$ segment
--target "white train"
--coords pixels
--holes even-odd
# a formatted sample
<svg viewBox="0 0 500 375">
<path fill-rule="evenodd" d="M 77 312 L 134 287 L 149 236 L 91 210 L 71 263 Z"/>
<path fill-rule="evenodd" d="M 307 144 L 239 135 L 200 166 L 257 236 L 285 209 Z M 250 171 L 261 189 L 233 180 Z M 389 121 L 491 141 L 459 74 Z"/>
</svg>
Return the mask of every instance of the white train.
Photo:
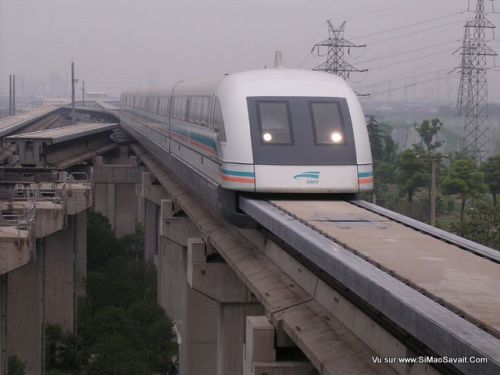
<svg viewBox="0 0 500 375">
<path fill-rule="evenodd" d="M 217 79 L 194 82 L 178 82 L 174 87 L 165 89 L 131 90 L 123 93 L 121 99 L 121 125 L 150 150 L 185 183 L 211 204 L 226 214 L 237 212 L 237 192 L 294 194 L 331 193 L 356 193 L 373 189 L 372 159 L 365 118 L 355 92 L 341 79 L 328 73 L 290 69 L 265 69 L 225 75 Z"/>
</svg>

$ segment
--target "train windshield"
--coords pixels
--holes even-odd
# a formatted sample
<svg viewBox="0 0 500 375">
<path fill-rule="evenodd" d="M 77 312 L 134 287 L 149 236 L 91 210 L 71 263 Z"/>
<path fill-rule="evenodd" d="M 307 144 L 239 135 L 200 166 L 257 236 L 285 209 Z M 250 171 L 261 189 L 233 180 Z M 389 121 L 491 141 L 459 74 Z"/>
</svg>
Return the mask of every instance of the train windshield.
<svg viewBox="0 0 500 375">
<path fill-rule="evenodd" d="M 315 137 L 316 144 L 344 144 L 345 142 L 343 120 L 338 102 L 310 102 L 310 110 Z"/>
<path fill-rule="evenodd" d="M 261 143 L 266 144 L 291 144 L 292 140 L 290 124 L 290 115 L 289 104 L 286 102 L 277 102 L 259 101 L 257 104 L 257 109 L 258 113 L 261 137 Z"/>
<path fill-rule="evenodd" d="M 251 131 L 253 155 L 255 164 L 278 165 L 329 165 L 333 164 L 346 165 L 356 163 L 356 156 L 352 125 L 348 105 L 345 98 L 305 97 L 247 97 Z"/>
</svg>

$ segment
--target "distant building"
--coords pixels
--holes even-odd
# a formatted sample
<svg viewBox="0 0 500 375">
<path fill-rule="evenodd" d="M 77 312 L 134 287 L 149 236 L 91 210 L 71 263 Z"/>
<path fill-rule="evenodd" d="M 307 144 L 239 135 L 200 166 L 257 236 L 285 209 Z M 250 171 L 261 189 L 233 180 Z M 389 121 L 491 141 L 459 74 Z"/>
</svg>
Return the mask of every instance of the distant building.
<svg viewBox="0 0 500 375">
<path fill-rule="evenodd" d="M 107 93 L 103 92 L 86 92 L 85 95 L 85 99 L 88 100 L 106 100 L 108 97 Z"/>
<path fill-rule="evenodd" d="M 46 107 L 60 105 L 64 105 L 69 103 L 72 101 L 68 98 L 46 98 L 42 100 L 42 107 Z"/>
</svg>

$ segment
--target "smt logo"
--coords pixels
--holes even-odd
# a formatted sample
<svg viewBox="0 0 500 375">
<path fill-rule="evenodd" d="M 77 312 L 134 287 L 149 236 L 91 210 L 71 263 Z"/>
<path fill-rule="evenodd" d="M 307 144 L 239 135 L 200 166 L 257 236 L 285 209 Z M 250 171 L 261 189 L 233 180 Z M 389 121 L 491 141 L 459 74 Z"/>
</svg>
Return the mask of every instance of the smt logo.
<svg viewBox="0 0 500 375">
<path fill-rule="evenodd" d="M 304 181 L 308 184 L 318 184 L 319 182 L 320 172 L 314 171 L 310 171 L 308 172 L 304 172 L 300 174 L 295 175 L 294 178 L 295 180 Z"/>
</svg>

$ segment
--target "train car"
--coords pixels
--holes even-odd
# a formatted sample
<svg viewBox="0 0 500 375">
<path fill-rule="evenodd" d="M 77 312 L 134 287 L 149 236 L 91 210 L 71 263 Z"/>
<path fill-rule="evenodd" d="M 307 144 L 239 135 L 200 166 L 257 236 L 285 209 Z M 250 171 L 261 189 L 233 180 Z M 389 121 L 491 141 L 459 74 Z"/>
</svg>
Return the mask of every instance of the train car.
<svg viewBox="0 0 500 375">
<path fill-rule="evenodd" d="M 123 127 L 142 143 L 183 182 L 209 203 L 234 221 L 238 221 L 237 194 L 336 194 L 369 191 L 373 188 L 373 176 L 371 152 L 364 115 L 356 95 L 344 80 L 323 72 L 289 69 L 265 69 L 228 74 L 218 78 L 195 82 L 178 81 L 173 87 L 131 90 L 124 92 L 121 97 L 121 122 Z"/>
</svg>

